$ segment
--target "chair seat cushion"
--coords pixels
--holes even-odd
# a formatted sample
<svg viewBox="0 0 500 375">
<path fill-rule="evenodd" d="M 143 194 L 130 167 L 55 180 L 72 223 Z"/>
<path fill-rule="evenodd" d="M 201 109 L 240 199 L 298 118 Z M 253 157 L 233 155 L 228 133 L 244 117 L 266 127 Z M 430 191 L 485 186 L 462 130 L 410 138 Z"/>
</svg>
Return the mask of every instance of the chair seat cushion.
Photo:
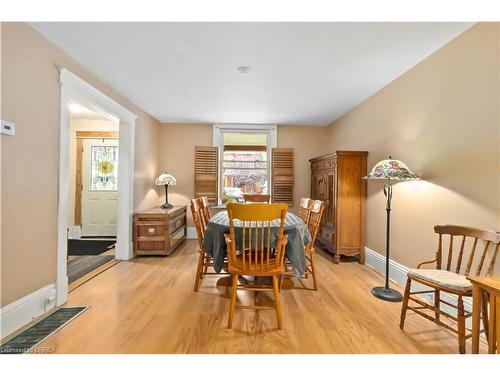
<svg viewBox="0 0 500 375">
<path fill-rule="evenodd" d="M 443 287 L 460 292 L 467 292 L 472 290 L 472 285 L 470 281 L 464 276 L 456 273 L 445 270 L 431 269 L 411 269 L 407 274 L 413 278 L 419 279 L 436 284 Z"/>
</svg>

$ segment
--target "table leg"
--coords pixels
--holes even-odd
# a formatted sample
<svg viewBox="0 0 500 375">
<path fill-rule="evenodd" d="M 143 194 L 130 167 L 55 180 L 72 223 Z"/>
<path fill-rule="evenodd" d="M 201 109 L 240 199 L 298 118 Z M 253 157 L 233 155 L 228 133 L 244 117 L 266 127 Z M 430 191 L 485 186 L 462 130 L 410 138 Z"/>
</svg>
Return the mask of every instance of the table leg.
<svg viewBox="0 0 500 375">
<path fill-rule="evenodd" d="M 489 329 L 488 352 L 490 354 L 496 354 L 496 340 L 497 342 L 496 333 L 497 333 L 496 326 L 496 297 L 494 293 L 490 293 L 489 304 L 490 308 L 489 319 Z"/>
<path fill-rule="evenodd" d="M 472 354 L 479 354 L 479 341 L 480 321 L 482 301 L 482 291 L 480 287 L 476 285 L 473 285 L 473 295 L 472 328 Z"/>
<path fill-rule="evenodd" d="M 496 331 L 497 349 L 497 354 L 500 354 L 500 294 L 497 293 L 496 296 Z"/>
</svg>

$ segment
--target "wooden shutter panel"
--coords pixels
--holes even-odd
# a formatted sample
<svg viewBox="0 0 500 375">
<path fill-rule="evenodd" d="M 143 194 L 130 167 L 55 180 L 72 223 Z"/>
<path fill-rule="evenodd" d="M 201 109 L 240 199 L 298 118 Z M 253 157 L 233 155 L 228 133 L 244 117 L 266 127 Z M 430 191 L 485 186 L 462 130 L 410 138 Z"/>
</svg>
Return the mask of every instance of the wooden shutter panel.
<svg viewBox="0 0 500 375">
<path fill-rule="evenodd" d="M 195 146 L 195 197 L 197 198 L 202 196 L 206 196 L 211 204 L 217 204 L 218 200 L 218 147 L 213 147 Z"/>
<path fill-rule="evenodd" d="M 278 202 L 287 203 L 293 205 L 293 187 L 294 183 L 293 168 L 293 148 L 272 148 L 272 158 L 271 162 L 272 174 L 271 184 L 272 188 L 272 202 Z"/>
</svg>

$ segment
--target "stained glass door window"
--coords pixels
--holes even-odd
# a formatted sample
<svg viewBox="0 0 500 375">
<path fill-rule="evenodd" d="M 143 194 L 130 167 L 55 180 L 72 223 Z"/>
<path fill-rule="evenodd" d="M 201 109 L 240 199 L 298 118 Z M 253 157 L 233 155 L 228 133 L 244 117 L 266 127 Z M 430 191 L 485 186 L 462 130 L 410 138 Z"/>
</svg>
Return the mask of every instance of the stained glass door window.
<svg viewBox="0 0 500 375">
<path fill-rule="evenodd" d="M 91 146 L 91 156 L 90 191 L 117 191 L 118 187 L 118 181 L 117 177 L 118 167 L 118 146 Z"/>
</svg>

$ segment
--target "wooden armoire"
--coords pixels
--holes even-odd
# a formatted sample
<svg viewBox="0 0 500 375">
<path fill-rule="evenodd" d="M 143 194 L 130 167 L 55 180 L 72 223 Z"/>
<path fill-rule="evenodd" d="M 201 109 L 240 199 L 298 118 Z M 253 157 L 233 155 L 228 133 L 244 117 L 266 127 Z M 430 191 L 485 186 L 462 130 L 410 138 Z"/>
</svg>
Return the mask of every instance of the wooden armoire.
<svg viewBox="0 0 500 375">
<path fill-rule="evenodd" d="M 341 255 L 359 255 L 359 262 L 363 265 L 365 258 L 365 218 L 366 180 L 361 179 L 367 175 L 367 158 L 368 152 L 362 151 L 339 151 L 310 160 L 311 166 L 311 198 L 325 201 L 325 210 L 317 237 L 316 243 L 335 254 L 334 261 L 338 263 Z"/>
</svg>

